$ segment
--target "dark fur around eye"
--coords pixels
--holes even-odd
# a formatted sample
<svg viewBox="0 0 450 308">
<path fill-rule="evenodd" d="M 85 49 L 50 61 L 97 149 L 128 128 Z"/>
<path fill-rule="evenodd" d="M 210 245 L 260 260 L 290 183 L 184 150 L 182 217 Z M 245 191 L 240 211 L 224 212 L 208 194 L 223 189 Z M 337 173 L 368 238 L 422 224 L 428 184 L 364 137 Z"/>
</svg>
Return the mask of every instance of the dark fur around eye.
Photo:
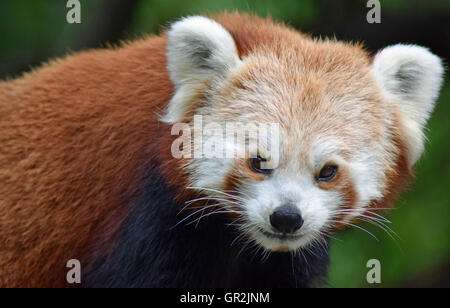
<svg viewBox="0 0 450 308">
<path fill-rule="evenodd" d="M 320 172 L 316 179 L 318 180 L 316 181 L 323 182 L 330 181 L 334 179 L 336 175 L 338 170 L 338 166 L 334 165 L 325 165 L 320 171 Z"/>
<path fill-rule="evenodd" d="M 263 169 L 261 165 L 261 163 L 266 161 L 266 159 L 262 158 L 259 155 L 255 158 L 250 158 L 249 160 L 249 164 L 251 168 L 254 172 L 266 175 L 268 175 L 273 171 L 270 169 Z"/>
</svg>

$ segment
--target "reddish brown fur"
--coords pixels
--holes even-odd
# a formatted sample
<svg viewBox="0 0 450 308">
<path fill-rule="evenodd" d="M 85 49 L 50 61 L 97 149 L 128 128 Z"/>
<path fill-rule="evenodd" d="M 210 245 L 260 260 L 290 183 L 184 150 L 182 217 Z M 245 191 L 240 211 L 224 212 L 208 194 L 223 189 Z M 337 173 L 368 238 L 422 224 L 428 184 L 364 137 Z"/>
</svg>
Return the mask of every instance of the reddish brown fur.
<svg viewBox="0 0 450 308">
<path fill-rule="evenodd" d="M 127 209 L 151 162 L 158 164 L 169 185 L 176 188 L 180 202 L 193 198 L 192 193 L 183 189 L 188 182 L 181 168 L 182 162 L 176 162 L 170 153 L 170 145 L 175 136 L 170 136 L 170 127 L 157 121 L 157 115 L 162 113 L 173 92 L 165 66 L 165 37 L 150 37 L 115 49 L 87 51 L 53 62 L 16 80 L 0 83 L 0 251 L 0 286 L 16 287 L 45 286 L 64 286 L 67 260 L 74 258 L 88 261 L 87 256 L 95 256 L 97 252 L 111 247 L 111 241 L 126 216 Z M 275 25 L 270 21 L 244 15 L 225 14 L 215 18 L 232 33 L 241 57 L 259 46 L 267 45 L 281 53 L 286 46 L 296 46 L 300 36 L 284 25 Z M 391 186 L 386 198 L 373 206 L 384 206 L 403 185 L 408 169 L 399 133 L 398 140 L 401 151 L 395 168 L 389 176 Z M 349 199 L 354 198 L 349 188 Z M 364 53 L 355 47 L 355 53 Z M 326 56 L 322 61 L 330 61 Z M 229 187 L 234 185 L 230 179 Z"/>
<path fill-rule="evenodd" d="M 343 197 L 345 204 L 342 208 L 351 209 L 357 204 L 358 198 L 357 194 L 354 188 L 354 185 L 351 180 L 349 172 L 345 166 L 340 166 L 336 176 L 333 180 L 325 182 L 321 182 L 318 184 L 319 188 L 327 190 L 333 190 L 340 191 Z"/>
<path fill-rule="evenodd" d="M 170 155 L 170 145 L 168 153 L 163 150 L 172 140 L 166 140 L 168 127 L 156 121 L 156 112 L 162 112 L 173 90 L 165 69 L 165 38 L 154 37 L 113 50 L 99 50 L 85 52 L 49 63 L 42 68 L 13 81 L 0 84 L 1 144 L 0 161 L 0 286 L 59 286 L 64 285 L 67 259 L 77 258 L 83 261 L 90 244 L 101 250 L 102 242 L 108 242 L 125 217 L 125 206 L 129 204 L 137 186 L 141 182 L 146 166 L 160 149 L 165 163 L 161 166 L 168 178 L 176 182 L 180 176 L 166 155 Z"/>
<path fill-rule="evenodd" d="M 398 127 L 393 129 L 395 130 L 393 139 L 395 144 L 398 148 L 398 152 L 394 167 L 388 172 L 386 176 L 387 180 L 387 187 L 384 196 L 381 200 L 375 201 L 371 204 L 369 209 L 385 209 L 393 206 L 393 202 L 407 186 L 410 180 L 414 175 L 409 163 L 408 158 L 408 154 L 404 139 Z M 370 212 L 367 214 L 370 215 Z"/>
</svg>

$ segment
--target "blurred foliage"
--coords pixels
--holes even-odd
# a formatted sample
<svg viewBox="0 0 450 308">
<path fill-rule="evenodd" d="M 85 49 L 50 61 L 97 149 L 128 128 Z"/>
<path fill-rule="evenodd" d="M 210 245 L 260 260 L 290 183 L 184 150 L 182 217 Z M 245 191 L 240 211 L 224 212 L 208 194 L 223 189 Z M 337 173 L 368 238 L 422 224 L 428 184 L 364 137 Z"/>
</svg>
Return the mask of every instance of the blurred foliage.
<svg viewBox="0 0 450 308">
<path fill-rule="evenodd" d="M 128 40 L 150 33 L 158 33 L 168 22 L 190 14 L 215 13 L 225 10 L 247 11 L 263 16 L 270 16 L 315 35 L 335 35 L 342 39 L 363 40 L 371 51 L 394 42 L 406 42 L 424 44 L 449 61 L 450 25 L 450 2 L 441 0 L 381 0 L 382 14 L 382 25 L 368 25 L 365 20 L 368 9 L 364 0 L 287 0 L 283 1 L 255 0 L 192 0 L 188 1 L 172 0 L 129 0 L 125 1 L 81 0 L 82 10 L 82 25 L 71 25 L 66 22 L 66 0 L 4 0 L 0 10 L 0 78 L 17 76 L 51 57 L 63 55 L 70 51 L 90 47 L 102 47 L 109 43 L 116 44 L 121 40 Z M 366 281 L 367 261 L 373 258 L 380 259 L 382 268 L 382 286 L 449 286 L 450 262 L 450 192 L 450 165 L 449 161 L 450 145 L 450 121 L 446 121 L 450 113 L 450 83 L 447 82 L 430 123 L 425 155 L 416 167 L 416 178 L 409 190 L 396 204 L 396 209 L 386 214 L 393 224 L 389 225 L 398 235 L 392 238 L 380 229 L 370 225 L 361 225 L 377 237 L 378 241 L 363 231 L 355 229 L 338 232 L 332 242 L 329 286 L 335 287 L 371 287 Z M 112 20 L 104 6 L 115 4 L 119 11 Z M 106 23 L 118 24 L 120 28 L 109 31 L 100 28 Z M 121 6 L 127 6 L 131 16 L 120 15 Z"/>
</svg>

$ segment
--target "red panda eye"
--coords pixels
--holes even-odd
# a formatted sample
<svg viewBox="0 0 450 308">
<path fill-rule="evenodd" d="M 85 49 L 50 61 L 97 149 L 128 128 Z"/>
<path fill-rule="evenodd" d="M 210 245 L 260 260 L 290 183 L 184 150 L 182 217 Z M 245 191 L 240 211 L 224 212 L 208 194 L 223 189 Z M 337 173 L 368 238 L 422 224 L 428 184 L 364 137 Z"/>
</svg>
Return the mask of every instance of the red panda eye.
<svg viewBox="0 0 450 308">
<path fill-rule="evenodd" d="M 265 162 L 267 160 L 263 158 L 262 159 L 259 155 L 255 158 L 250 158 L 249 160 L 249 164 L 251 168 L 254 172 L 259 173 L 266 175 L 268 175 L 270 174 L 272 170 L 270 169 L 263 169 L 261 165 L 261 162 Z"/>
<path fill-rule="evenodd" d="M 336 165 L 325 165 L 321 170 L 317 178 L 317 181 L 330 181 L 335 178 L 338 168 Z"/>
</svg>

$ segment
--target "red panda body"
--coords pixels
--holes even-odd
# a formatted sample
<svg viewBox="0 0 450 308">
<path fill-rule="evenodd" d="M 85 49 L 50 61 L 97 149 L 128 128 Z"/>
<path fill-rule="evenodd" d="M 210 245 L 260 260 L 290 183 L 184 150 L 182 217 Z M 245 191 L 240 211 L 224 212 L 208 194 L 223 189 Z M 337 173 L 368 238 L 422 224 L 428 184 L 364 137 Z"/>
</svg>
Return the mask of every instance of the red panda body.
<svg viewBox="0 0 450 308">
<path fill-rule="evenodd" d="M 256 277 L 253 283 L 247 280 L 253 275 L 241 273 L 242 267 L 235 265 L 236 278 L 228 277 L 231 268 L 224 268 L 222 260 L 229 262 L 237 256 L 240 251 L 228 247 L 234 233 L 219 236 L 224 224 L 213 222 L 199 228 L 170 229 L 183 217 L 177 215 L 182 206 L 173 200 L 184 191 L 176 190 L 185 180 L 170 156 L 170 145 L 174 137 L 167 136 L 168 126 L 157 121 L 173 91 L 166 69 L 165 38 L 154 37 L 114 50 L 90 51 L 53 62 L 17 80 L 0 85 L 0 112 L 3 116 L 1 124 L 3 150 L 1 154 L 1 226 L 0 285 L 10 287 L 53 287 L 70 286 L 66 281 L 66 261 L 79 258 L 82 266 L 82 286 L 111 287 L 165 287 L 248 286 L 272 286 Z M 147 250 L 145 258 L 160 258 L 158 263 L 147 263 L 130 257 L 136 250 Z M 324 275 L 328 256 L 323 255 L 316 270 L 321 276 L 303 284 L 311 284 Z M 288 272 L 292 272 L 290 256 L 284 256 Z M 291 280 L 289 275 L 289 283 L 300 285 L 302 281 Z M 120 239 L 128 228 L 137 230 L 130 230 L 125 239 Z M 204 260 L 196 260 L 195 253 L 202 255 Z M 168 264 L 165 272 L 160 268 L 161 264 Z M 163 247 L 170 240 L 173 248 Z M 174 272 L 173 276 L 167 276 L 167 272 Z"/>
<path fill-rule="evenodd" d="M 90 242 L 95 245 L 96 239 L 101 246 L 102 238 L 114 234 L 126 214 L 126 207 L 133 195 L 133 187 L 137 186 L 144 175 L 144 163 L 155 155 L 156 149 L 161 146 L 156 139 L 158 128 L 155 111 L 163 108 L 172 90 L 165 70 L 164 39 L 152 38 L 147 42 L 135 43 L 127 48 L 87 52 L 54 62 L 17 80 L 0 84 L 1 141 L 2 146 L 0 179 L 1 185 L 0 211 L 1 223 L 0 286 L 62 286 L 65 281 L 65 264 L 68 260 L 81 258 L 87 251 Z M 143 61 L 144 54 L 148 61 Z"/>
<path fill-rule="evenodd" d="M 316 286 L 325 275 L 328 258 L 322 248 L 307 256 L 308 266 L 295 254 L 296 267 L 291 266 L 291 254 L 279 252 L 270 255 L 265 266 L 249 259 L 249 254 L 228 246 L 236 234 L 225 227 L 221 217 L 215 217 L 196 228 L 185 229 L 174 227 L 181 218 L 177 215 L 184 203 L 199 195 L 186 189 L 190 182 L 188 174 L 171 154 L 171 145 L 175 138 L 170 133 L 170 125 L 159 120 L 178 87 L 174 87 L 167 68 L 167 35 L 125 44 L 118 48 L 83 52 L 53 61 L 18 79 L 0 83 L 0 287 L 66 286 L 66 261 L 79 258 L 82 265 L 84 286 Z M 304 39 L 306 49 L 316 57 L 330 60 L 329 53 L 346 66 L 354 55 L 355 69 L 370 65 L 370 59 L 359 46 L 335 46 L 336 42 L 323 42 L 316 48 L 312 39 L 301 36 L 293 30 L 266 20 L 237 14 L 223 14 L 216 19 L 232 35 L 240 59 L 270 47 L 277 55 Z M 383 207 L 400 191 L 410 173 L 406 140 L 399 124 L 395 122 L 393 155 L 384 181 L 390 186 L 372 205 Z M 358 198 L 352 185 L 343 181 L 338 188 L 345 190 L 350 209 Z M 190 119 L 195 111 L 194 105 L 185 110 L 184 119 Z M 230 178 L 224 187 L 236 187 Z M 245 259 L 235 262 L 239 255 Z"/>
</svg>

